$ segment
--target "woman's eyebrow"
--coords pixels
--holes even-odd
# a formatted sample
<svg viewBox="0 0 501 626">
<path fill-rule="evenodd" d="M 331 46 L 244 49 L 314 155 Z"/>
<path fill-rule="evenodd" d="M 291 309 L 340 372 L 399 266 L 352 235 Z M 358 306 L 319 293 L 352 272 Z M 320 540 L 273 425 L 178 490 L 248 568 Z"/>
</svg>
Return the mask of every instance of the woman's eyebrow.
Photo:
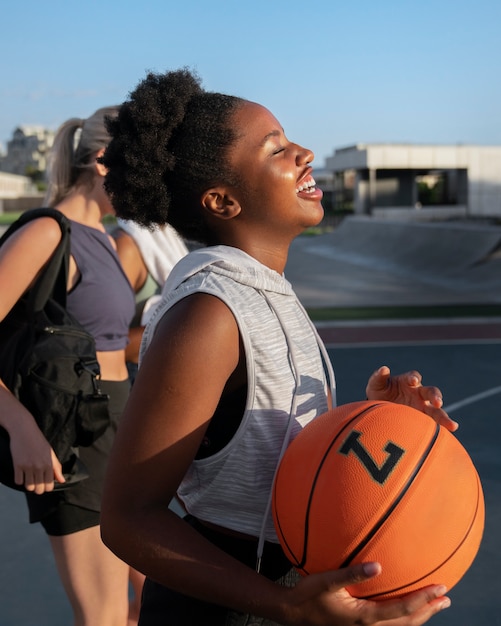
<svg viewBox="0 0 501 626">
<path fill-rule="evenodd" d="M 276 129 L 267 134 L 263 139 L 260 145 L 264 146 L 268 140 L 274 137 L 281 137 L 283 134 L 283 129 L 280 130 Z"/>
</svg>

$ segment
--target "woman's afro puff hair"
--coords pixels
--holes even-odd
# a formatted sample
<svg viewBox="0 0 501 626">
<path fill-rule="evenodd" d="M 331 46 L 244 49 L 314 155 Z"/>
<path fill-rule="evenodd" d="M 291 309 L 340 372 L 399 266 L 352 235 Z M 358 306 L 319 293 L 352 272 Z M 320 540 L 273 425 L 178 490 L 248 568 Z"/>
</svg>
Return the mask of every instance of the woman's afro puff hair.
<svg viewBox="0 0 501 626">
<path fill-rule="evenodd" d="M 111 140 L 101 161 L 109 169 L 104 182 L 118 216 L 136 221 L 144 226 L 169 223 L 184 237 L 205 243 L 211 243 L 211 233 L 207 231 L 200 205 L 200 199 L 203 192 L 216 183 L 238 184 L 236 178 L 227 165 L 226 154 L 236 136 L 230 126 L 230 115 L 244 101 L 235 97 L 203 90 L 197 75 L 186 69 L 161 74 L 149 73 L 123 104 L 116 119 L 107 121 Z"/>
</svg>

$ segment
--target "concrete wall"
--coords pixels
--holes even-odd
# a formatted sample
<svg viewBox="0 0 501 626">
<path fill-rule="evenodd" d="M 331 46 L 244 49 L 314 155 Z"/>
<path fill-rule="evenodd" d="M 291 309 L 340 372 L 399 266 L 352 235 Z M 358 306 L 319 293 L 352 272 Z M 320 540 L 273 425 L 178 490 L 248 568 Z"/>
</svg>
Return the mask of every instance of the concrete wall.
<svg viewBox="0 0 501 626">
<path fill-rule="evenodd" d="M 501 217 L 501 149 L 495 148 L 484 147 L 471 150 L 468 171 L 468 181 L 469 207 L 472 215 L 485 216 L 490 216 L 494 214 Z"/>
<path fill-rule="evenodd" d="M 36 186 L 29 177 L 4 172 L 0 172 L 0 213 L 9 212 L 21 212 L 41 205 L 43 200 L 44 194 L 39 193 Z"/>
<path fill-rule="evenodd" d="M 32 208 L 42 207 L 43 205 L 44 194 L 37 194 L 16 198 L 0 199 L 0 213 L 19 212 L 23 212 Z"/>
</svg>

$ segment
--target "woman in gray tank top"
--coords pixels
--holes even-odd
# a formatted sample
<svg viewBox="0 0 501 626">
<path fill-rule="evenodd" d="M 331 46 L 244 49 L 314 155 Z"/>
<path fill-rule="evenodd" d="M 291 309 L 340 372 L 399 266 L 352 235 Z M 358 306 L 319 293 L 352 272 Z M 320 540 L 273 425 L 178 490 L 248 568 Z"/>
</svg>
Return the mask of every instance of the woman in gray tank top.
<svg viewBox="0 0 501 626">
<path fill-rule="evenodd" d="M 269 521 L 269 503 L 274 471 L 280 459 L 280 451 L 300 428 L 331 406 L 334 392 L 332 370 L 325 375 L 321 342 L 283 274 L 291 241 L 323 218 L 322 195 L 312 176 L 313 152 L 288 140 L 279 122 L 266 108 L 243 99 L 203 90 L 197 77 L 187 70 L 148 75 L 131 94 L 109 127 L 112 140 L 102 160 L 108 170 L 106 184 L 118 215 L 145 225 L 170 223 L 184 237 L 208 246 L 190 253 L 177 264 L 164 286 L 163 298 L 145 332 L 139 370 L 110 461 L 103 499 L 102 532 L 105 543 L 122 558 L 147 574 L 139 624 L 143 626 L 169 625 L 370 624 L 422 624 L 449 603 L 440 584 L 393 602 L 376 603 L 353 599 L 344 588 L 348 583 L 374 577 L 380 568 L 374 562 L 299 580 L 284 557 Z M 416 404 L 450 429 L 455 426 L 441 408 L 441 393 L 434 387 L 423 387 L 414 373 L 391 377 L 388 368 L 380 368 L 367 383 L 367 397 Z M 166 506 L 176 495 L 187 514 L 182 520 Z"/>
</svg>

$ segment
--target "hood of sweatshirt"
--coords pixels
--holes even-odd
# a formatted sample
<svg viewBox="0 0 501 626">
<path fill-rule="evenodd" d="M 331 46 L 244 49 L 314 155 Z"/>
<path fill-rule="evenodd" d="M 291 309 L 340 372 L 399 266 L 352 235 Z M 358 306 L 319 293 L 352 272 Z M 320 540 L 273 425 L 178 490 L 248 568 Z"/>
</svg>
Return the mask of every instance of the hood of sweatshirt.
<svg viewBox="0 0 501 626">
<path fill-rule="evenodd" d="M 173 268 L 162 290 L 163 296 L 175 289 L 191 276 L 211 266 L 211 271 L 223 275 L 231 276 L 233 280 L 258 289 L 296 297 L 291 285 L 284 276 L 262 264 L 254 258 L 238 248 L 222 245 L 218 245 L 194 250 L 180 260 Z"/>
</svg>

